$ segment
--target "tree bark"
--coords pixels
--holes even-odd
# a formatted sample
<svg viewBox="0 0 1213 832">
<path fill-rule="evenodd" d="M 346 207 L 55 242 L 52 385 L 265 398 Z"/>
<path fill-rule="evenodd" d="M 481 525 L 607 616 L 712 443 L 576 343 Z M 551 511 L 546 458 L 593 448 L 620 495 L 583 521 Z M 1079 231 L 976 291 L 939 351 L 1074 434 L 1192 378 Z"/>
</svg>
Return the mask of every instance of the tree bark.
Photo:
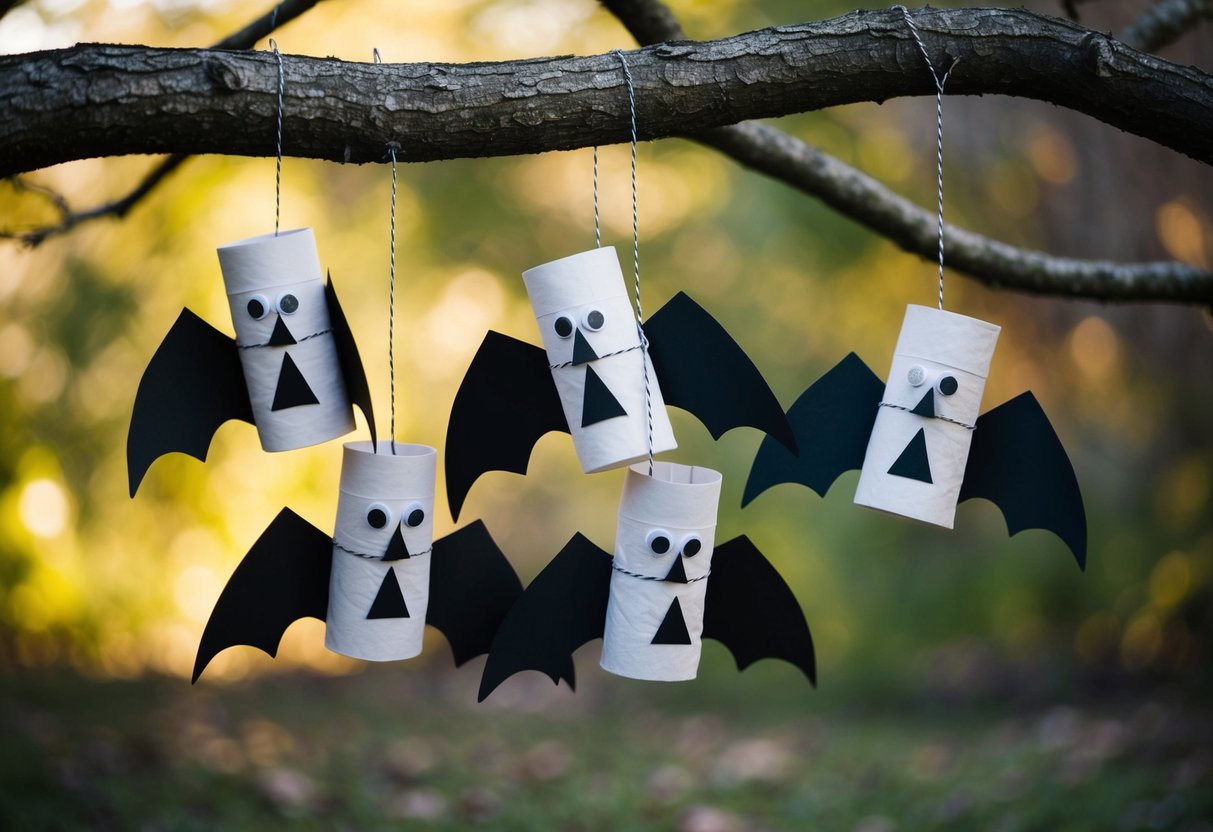
<svg viewBox="0 0 1213 832">
<path fill-rule="evenodd" d="M 523 154 L 627 141 L 626 99 L 619 56 L 611 54 L 491 63 L 380 65 L 285 55 L 284 154 L 354 163 L 383 161 L 392 142 L 406 161 Z M 0 58 L 0 177 L 80 158 L 144 153 L 274 155 L 278 69 L 274 54 L 80 44 L 74 48 Z M 776 27 L 715 41 L 668 43 L 626 53 L 636 88 L 638 127 L 643 140 L 685 134 L 746 120 L 898 96 L 934 94 L 933 83 L 899 10 L 859 11 L 821 23 Z M 937 66 L 960 60 L 947 84 L 947 94 L 1005 94 L 1035 98 L 1074 109 L 1208 163 L 1213 161 L 1213 77 L 1143 54 L 1073 23 L 1020 10 L 984 9 L 925 10 L 914 17 Z"/>
</svg>

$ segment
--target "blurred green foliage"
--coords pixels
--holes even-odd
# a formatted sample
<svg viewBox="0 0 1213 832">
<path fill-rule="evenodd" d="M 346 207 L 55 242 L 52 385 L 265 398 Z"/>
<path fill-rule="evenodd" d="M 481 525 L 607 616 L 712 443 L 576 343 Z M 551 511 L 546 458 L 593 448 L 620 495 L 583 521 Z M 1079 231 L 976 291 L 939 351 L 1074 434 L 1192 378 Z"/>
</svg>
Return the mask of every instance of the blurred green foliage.
<svg viewBox="0 0 1213 832">
<path fill-rule="evenodd" d="M 890 679 L 956 677 L 980 692 L 994 686 L 1070 692 L 1107 675 L 1178 678 L 1197 690 L 1209 680 L 1213 573 L 1213 326 L 1208 310 L 1139 305 L 1122 308 L 1002 293 L 949 274 L 948 307 L 1004 326 L 985 397 L 987 409 L 1030 387 L 1042 402 L 1071 454 L 1086 499 L 1091 545 L 1084 575 L 1058 540 L 1037 530 L 1010 537 L 993 506 L 964 504 L 950 533 L 855 508 L 850 501 L 856 474 L 845 475 L 824 500 L 797 486 L 780 486 L 743 511 L 737 506 L 759 436 L 741 429 L 715 443 L 691 417 L 673 414 L 681 447 L 668 458 L 716 467 L 725 473 L 719 535 L 748 534 L 788 578 L 811 620 L 825 687 L 848 679 L 877 696 Z M 184 304 L 226 332 L 231 329 L 213 248 L 267 230 L 273 220 L 273 159 L 194 158 L 124 221 L 93 223 L 32 250 L 0 245 L 0 656 L 7 667 L 68 664 L 88 675 L 131 677 L 150 671 L 184 678 L 213 600 L 242 554 L 283 504 L 325 529 L 335 509 L 339 443 L 278 455 L 264 455 L 246 424 L 221 428 L 205 465 L 178 455 L 157 461 L 134 502 L 126 494 L 125 429 L 139 374 Z M 884 374 L 906 303 L 932 303 L 936 271 L 815 201 L 685 140 L 640 147 L 639 194 L 644 303 L 650 311 L 684 288 L 710 310 L 750 352 L 785 405 L 850 350 Z M 397 358 L 400 438 L 442 447 L 449 402 L 486 328 L 537 341 L 519 272 L 593 244 L 588 152 L 401 166 L 398 202 Z M 1016 243 L 1092 258 L 1178 258 L 1213 266 L 1212 177 L 1207 169 L 1052 108 L 1008 99 L 947 100 L 949 219 Z M 471 0 L 450 4 L 327 2 L 275 35 L 283 51 L 369 61 L 375 45 L 386 62 L 487 60 L 627 47 L 632 42 L 616 22 L 589 0 Z M 387 170 L 286 159 L 283 172 L 283 226 L 312 226 L 358 337 L 379 410 L 386 414 Z M 621 475 L 581 475 L 567 436 L 542 439 L 526 476 L 487 474 L 472 491 L 463 518 L 484 518 L 524 579 L 530 579 L 576 529 L 609 547 Z M 16 51 L 78 38 L 195 46 L 210 42 L 252 16 L 245 4 L 130 3 L 117 15 L 105 1 L 42 2 L 24 5 L 0 24 L 0 48 Z M 921 204 L 934 203 L 933 109 L 923 98 L 783 118 L 781 127 L 865 170 Z M 705 38 L 844 12 L 845 4 L 685 2 L 673 3 L 692 35 Z M 314 621 L 291 629 L 277 663 L 249 650 L 228 650 L 211 668 L 221 681 L 306 666 L 321 673 L 348 673 L 358 666 L 323 651 Z M 134 158 L 79 162 L 31 175 L 82 207 L 123 193 L 151 162 Z M 600 151 L 605 242 L 630 246 L 627 148 Z M 42 197 L 0 182 L 0 219 L 11 230 L 54 219 Z M 409 678 L 448 660 L 433 650 L 397 672 Z M 753 670 L 730 688 L 742 697 L 754 692 Z M 440 509 L 438 535 L 453 525 Z"/>
</svg>

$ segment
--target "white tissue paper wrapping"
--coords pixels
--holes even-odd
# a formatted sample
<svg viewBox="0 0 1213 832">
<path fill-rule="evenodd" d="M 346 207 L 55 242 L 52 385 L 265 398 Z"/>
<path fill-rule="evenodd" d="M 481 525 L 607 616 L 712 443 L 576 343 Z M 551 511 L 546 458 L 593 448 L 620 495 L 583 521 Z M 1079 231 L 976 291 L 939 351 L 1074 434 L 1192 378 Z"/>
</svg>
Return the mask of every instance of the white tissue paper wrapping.
<svg viewBox="0 0 1213 832">
<path fill-rule="evenodd" d="M 722 478 L 719 472 L 706 468 L 659 462 L 655 464 L 652 478 L 647 475 L 647 462 L 630 467 L 626 473 L 619 515 L 605 626 L 601 666 L 609 672 L 626 677 L 656 681 L 681 681 L 695 678 L 700 658 L 707 579 L 695 580 L 710 573 L 719 496 Z M 678 598 L 691 641 L 689 645 L 651 644 L 674 599 Z M 669 552 L 658 557 L 650 552 L 646 539 L 653 528 L 668 532 L 672 545 Z M 689 584 L 635 578 L 618 570 L 664 579 L 676 559 L 681 557 Z M 682 557 L 682 544 L 692 534 L 699 538 L 703 547 L 694 557 Z"/>
<path fill-rule="evenodd" d="M 283 451 L 314 445 L 351 432 L 355 425 L 336 350 L 313 232 L 307 228 L 246 239 L 220 247 L 218 253 L 227 293 L 255 423 L 264 451 Z M 288 353 L 319 402 L 273 411 L 272 407 L 284 358 Z M 253 346 L 267 343 L 280 316 L 297 342 L 291 346 Z M 248 313 L 248 301 L 260 295 L 271 310 L 258 321 Z M 299 302 L 296 312 L 281 316 L 277 307 L 280 296 L 293 293 Z"/>
<path fill-rule="evenodd" d="M 528 269 L 523 276 L 550 365 L 564 364 L 572 359 L 575 336 L 560 337 L 553 328 L 556 320 L 567 315 L 599 356 L 604 356 L 585 365 L 558 367 L 551 370 L 582 468 L 587 474 L 634 463 L 648 456 L 648 416 L 646 407 L 644 373 L 647 368 L 653 428 L 653 454 L 677 447 L 656 374 L 644 351 L 638 348 L 640 342 L 633 309 L 613 247 L 601 247 Z M 612 418 L 581 428 L 586 368 L 591 366 L 628 415 Z M 606 321 L 598 332 L 586 327 L 586 317 L 593 309 L 602 313 Z"/>
<path fill-rule="evenodd" d="M 967 427 L 939 418 L 924 417 L 894 407 L 879 406 L 855 496 L 854 503 L 951 529 L 973 434 Z M 883 402 L 913 410 L 929 388 L 933 390 L 936 415 L 974 426 L 979 415 L 984 386 L 1000 330 L 997 325 L 933 308 L 909 305 L 889 372 Z M 887 473 L 919 431 L 923 429 L 932 483 Z M 943 376 L 952 375 L 959 383 L 955 394 L 942 396 L 937 385 Z M 923 384 L 914 387 L 909 380 L 910 369 L 918 366 L 924 371 Z"/>
<path fill-rule="evenodd" d="M 380 441 L 377 454 L 369 441 L 345 443 L 335 527 L 325 645 L 331 651 L 368 661 L 387 661 L 411 658 L 421 653 L 429 596 L 436 461 L 438 452 L 429 446 L 396 443 L 394 456 L 389 442 Z M 395 571 L 409 614 L 408 618 L 367 618 L 389 568 Z M 381 557 L 398 526 L 412 557 L 395 561 L 367 560 L 345 550 Z M 367 521 L 367 510 L 377 502 L 390 511 L 390 519 L 384 527 L 376 530 Z M 411 508 L 421 507 L 426 516 L 420 525 L 412 529 L 403 522 Z"/>
</svg>

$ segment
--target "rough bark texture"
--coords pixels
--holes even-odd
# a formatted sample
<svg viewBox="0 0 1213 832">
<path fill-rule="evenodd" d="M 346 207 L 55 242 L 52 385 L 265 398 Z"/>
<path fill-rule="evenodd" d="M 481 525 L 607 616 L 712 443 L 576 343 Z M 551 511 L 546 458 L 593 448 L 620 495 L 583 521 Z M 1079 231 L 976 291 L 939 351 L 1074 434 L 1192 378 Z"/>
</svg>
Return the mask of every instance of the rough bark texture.
<svg viewBox="0 0 1213 832">
<path fill-rule="evenodd" d="M 697 133 L 688 137 L 719 151 L 743 165 L 799 189 L 906 250 L 931 260 L 938 254 L 936 215 L 910 202 L 871 177 L 823 151 L 768 124 L 748 122 Z M 1039 294 L 1117 301 L 1163 300 L 1213 305 L 1213 275 L 1198 267 L 1175 261 L 1133 263 L 1060 257 L 1014 246 L 947 223 L 947 264 L 989 286 Z M 642 45 L 686 38 L 686 33 L 670 11 L 660 0 L 604 0 L 604 4 Z"/>
<path fill-rule="evenodd" d="M 379 65 L 293 56 L 285 57 L 285 154 L 345 162 L 381 162 L 389 141 L 398 143 L 409 161 L 531 153 L 626 141 L 626 99 L 618 56 L 607 55 L 462 65 L 418 64 Z M 273 54 L 83 44 L 69 49 L 0 58 L 0 177 L 78 158 L 141 153 L 272 155 L 275 147 L 275 115 L 278 65 Z M 643 139 L 686 134 L 739 121 L 868 100 L 933 93 L 932 83 L 898 10 L 859 11 L 824 22 L 766 29 L 717 41 L 662 44 L 627 54 L 636 86 L 639 130 Z M 1213 78 L 1199 71 L 1142 54 L 1075 24 L 1019 10 L 982 9 L 926 10 L 914 13 L 924 41 L 940 66 L 961 59 L 948 83 L 947 94 L 1004 94 L 1037 98 L 1074 109 L 1207 162 L 1213 162 Z"/>
</svg>

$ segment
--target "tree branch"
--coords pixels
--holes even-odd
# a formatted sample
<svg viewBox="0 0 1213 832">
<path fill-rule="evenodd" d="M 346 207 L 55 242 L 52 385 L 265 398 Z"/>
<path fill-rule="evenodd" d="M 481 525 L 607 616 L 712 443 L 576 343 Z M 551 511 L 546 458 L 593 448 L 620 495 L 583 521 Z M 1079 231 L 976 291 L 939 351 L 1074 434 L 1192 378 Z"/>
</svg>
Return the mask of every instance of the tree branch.
<svg viewBox="0 0 1213 832">
<path fill-rule="evenodd" d="M 946 228 L 947 265 L 988 285 L 1040 294 L 1118 301 L 1155 300 L 1213 305 L 1213 273 L 1179 262 L 1137 263 L 1133 264 L 1065 258 L 1016 247 L 949 224 Z M 816 196 L 831 207 L 895 242 L 899 247 L 933 261 L 937 255 L 937 219 L 858 170 L 765 124 L 747 123 L 698 134 L 694 139 L 722 151 L 741 163 Z"/>
<path fill-rule="evenodd" d="M 105 217 L 122 218 L 190 157 L 183 154 L 174 154 L 162 160 L 146 174 L 139 184 L 121 198 L 81 211 L 73 211 L 64 197 L 45 188 L 19 182 L 20 187 L 42 193 L 52 201 L 60 215 L 59 222 L 21 232 L 0 230 L 0 238 L 8 239 L 17 238 L 30 247 L 37 246 L 50 237 L 65 233 L 85 222 Z M 313 8 L 320 0 L 286 0 L 240 30 L 213 44 L 212 49 L 250 49 L 259 40 Z M 0 18 L 3 18 L 5 0 L 0 0 Z"/>
<path fill-rule="evenodd" d="M 1144 52 L 1153 52 L 1174 42 L 1203 19 L 1213 19 L 1213 0 L 1160 0 L 1136 21 L 1124 29 L 1121 36 L 1121 42 Z"/>
<path fill-rule="evenodd" d="M 903 249 L 932 260 L 937 256 L 936 216 L 916 206 L 872 178 L 832 156 L 768 125 L 751 122 L 720 128 L 690 137 L 727 155 L 746 167 L 762 172 L 823 201 L 833 209 L 893 241 Z M 1056 257 L 1040 252 L 1016 247 L 949 224 L 946 228 L 948 266 L 988 285 L 1041 294 L 1113 300 L 1160 300 L 1213 304 L 1213 273 L 1175 261 L 1131 264 Z M 658 0 L 602 0 L 604 4 L 641 44 L 685 39 L 686 33 L 668 8 Z"/>
<path fill-rule="evenodd" d="M 343 162 L 382 162 L 388 142 L 397 141 L 410 161 L 534 153 L 627 141 L 622 73 L 614 55 L 489 63 L 380 65 L 290 56 L 286 59 L 285 153 Z M 0 177 L 82 157 L 138 153 L 216 153 L 263 156 L 274 153 L 277 63 L 272 54 L 87 45 L 0 59 Z M 662 44 L 629 54 L 643 139 L 682 135 L 744 120 L 896 96 L 933 94 L 933 84 L 898 11 L 859 11 L 821 23 L 776 27 L 705 43 Z M 927 46 L 941 64 L 962 59 L 948 84 L 949 94 L 1018 94 L 1071 108 L 1209 163 L 1213 161 L 1213 79 L 1198 70 L 1136 52 L 1073 23 L 1020 10 L 978 9 L 925 10 L 915 16 Z"/>
</svg>

